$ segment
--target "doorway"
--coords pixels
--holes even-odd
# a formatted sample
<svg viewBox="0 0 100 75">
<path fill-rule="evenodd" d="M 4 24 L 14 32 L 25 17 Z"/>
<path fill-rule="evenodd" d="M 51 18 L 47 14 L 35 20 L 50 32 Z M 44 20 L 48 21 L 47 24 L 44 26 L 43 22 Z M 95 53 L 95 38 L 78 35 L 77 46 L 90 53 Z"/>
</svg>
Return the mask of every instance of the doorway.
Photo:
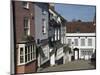
<svg viewBox="0 0 100 75">
<path fill-rule="evenodd" d="M 74 59 L 77 60 L 79 59 L 79 49 L 78 48 L 74 48 Z"/>
</svg>

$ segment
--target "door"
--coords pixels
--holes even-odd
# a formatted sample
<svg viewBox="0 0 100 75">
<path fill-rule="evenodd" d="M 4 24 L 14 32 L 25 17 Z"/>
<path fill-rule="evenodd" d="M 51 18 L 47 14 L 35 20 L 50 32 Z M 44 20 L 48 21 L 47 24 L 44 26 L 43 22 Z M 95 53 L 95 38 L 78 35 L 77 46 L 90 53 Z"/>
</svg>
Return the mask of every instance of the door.
<svg viewBox="0 0 100 75">
<path fill-rule="evenodd" d="M 75 51 L 75 60 L 78 60 L 78 51 Z"/>
<path fill-rule="evenodd" d="M 50 59 L 50 62 L 51 66 L 55 65 L 55 54 L 53 54 Z"/>
</svg>

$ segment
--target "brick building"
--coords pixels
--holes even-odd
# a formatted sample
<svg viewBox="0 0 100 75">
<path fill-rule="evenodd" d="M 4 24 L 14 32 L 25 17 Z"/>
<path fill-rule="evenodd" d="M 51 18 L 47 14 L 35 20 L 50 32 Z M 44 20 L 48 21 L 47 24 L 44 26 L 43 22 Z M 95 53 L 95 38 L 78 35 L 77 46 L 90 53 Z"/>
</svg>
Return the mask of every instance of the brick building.
<svg viewBox="0 0 100 75">
<path fill-rule="evenodd" d="M 14 32 L 15 50 L 14 48 L 15 60 L 14 62 L 15 66 L 15 73 L 31 73 L 36 72 L 38 67 L 44 67 L 46 64 L 49 65 L 49 51 L 48 34 L 48 28 L 49 18 L 48 3 L 31 2 L 23 1 L 12 1 L 13 20 Z"/>
<path fill-rule="evenodd" d="M 79 20 L 79 21 L 72 22 L 68 22 L 66 26 L 67 30 L 66 28 L 66 44 L 67 44 L 71 47 L 72 53 L 72 55 L 70 56 L 74 57 L 72 58 L 76 60 L 81 59 L 87 60 L 91 59 L 93 54 L 95 53 L 96 49 L 96 22 L 94 20 L 90 22 L 83 22 Z"/>
</svg>

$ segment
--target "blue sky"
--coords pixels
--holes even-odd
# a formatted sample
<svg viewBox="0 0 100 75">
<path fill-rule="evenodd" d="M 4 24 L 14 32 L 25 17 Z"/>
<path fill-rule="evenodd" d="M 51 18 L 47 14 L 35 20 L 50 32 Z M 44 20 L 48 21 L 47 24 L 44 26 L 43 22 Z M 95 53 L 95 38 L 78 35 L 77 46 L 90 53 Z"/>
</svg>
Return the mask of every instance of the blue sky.
<svg viewBox="0 0 100 75">
<path fill-rule="evenodd" d="M 79 19 L 86 22 L 87 21 L 92 21 L 94 17 L 95 13 L 95 6 L 91 6 L 81 5 L 77 5 L 63 4 L 55 4 L 55 10 L 65 18 L 66 20 L 71 21 L 74 19 L 79 20 Z"/>
</svg>

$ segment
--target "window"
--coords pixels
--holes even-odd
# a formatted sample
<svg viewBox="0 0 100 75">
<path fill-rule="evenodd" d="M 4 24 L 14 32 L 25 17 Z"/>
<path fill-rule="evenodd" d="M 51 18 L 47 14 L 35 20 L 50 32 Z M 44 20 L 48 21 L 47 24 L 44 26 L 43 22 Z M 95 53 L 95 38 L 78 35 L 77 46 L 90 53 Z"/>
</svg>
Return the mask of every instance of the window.
<svg viewBox="0 0 100 75">
<path fill-rule="evenodd" d="M 71 39 L 68 39 L 68 44 L 71 45 Z"/>
<path fill-rule="evenodd" d="M 35 48 L 34 45 L 29 45 L 31 46 L 26 46 L 25 49 L 25 62 L 28 62 L 34 59 L 36 54 L 35 52 Z"/>
<path fill-rule="evenodd" d="M 58 40 L 60 40 L 60 30 L 58 28 Z"/>
<path fill-rule="evenodd" d="M 46 10 L 42 9 L 42 14 L 45 15 L 46 15 Z"/>
<path fill-rule="evenodd" d="M 85 46 L 85 39 L 81 39 L 81 46 Z"/>
<path fill-rule="evenodd" d="M 25 46 L 25 50 L 24 52 L 24 48 L 21 47 L 20 50 L 20 64 L 25 64 L 29 62 L 30 62 L 36 58 L 36 51 L 34 50 L 36 50 L 34 45 L 28 45 L 30 46 Z"/>
<path fill-rule="evenodd" d="M 46 32 L 46 20 L 44 19 L 42 19 L 43 25 L 42 26 L 42 30 L 43 34 L 46 34 L 47 30 Z"/>
<path fill-rule="evenodd" d="M 30 34 L 30 26 L 29 28 L 30 24 L 30 21 L 28 17 L 24 17 L 24 35 L 26 36 Z"/>
<path fill-rule="evenodd" d="M 76 30 L 76 33 L 79 33 L 80 31 L 80 29 L 78 27 Z"/>
<path fill-rule="evenodd" d="M 57 40 L 57 29 L 55 29 L 55 40 Z"/>
<path fill-rule="evenodd" d="M 88 46 L 92 46 L 92 39 L 88 39 Z"/>
<path fill-rule="evenodd" d="M 78 46 L 78 39 L 74 39 L 75 46 Z"/>
<path fill-rule="evenodd" d="M 87 55 L 92 55 L 93 53 L 93 49 L 81 49 L 81 55 L 84 55 L 82 56 Z"/>
<path fill-rule="evenodd" d="M 27 2 L 23 2 L 23 7 L 27 9 L 29 8 L 29 3 Z"/>
<path fill-rule="evenodd" d="M 23 63 L 24 61 L 24 55 L 23 48 L 20 48 L 20 63 Z"/>
</svg>

